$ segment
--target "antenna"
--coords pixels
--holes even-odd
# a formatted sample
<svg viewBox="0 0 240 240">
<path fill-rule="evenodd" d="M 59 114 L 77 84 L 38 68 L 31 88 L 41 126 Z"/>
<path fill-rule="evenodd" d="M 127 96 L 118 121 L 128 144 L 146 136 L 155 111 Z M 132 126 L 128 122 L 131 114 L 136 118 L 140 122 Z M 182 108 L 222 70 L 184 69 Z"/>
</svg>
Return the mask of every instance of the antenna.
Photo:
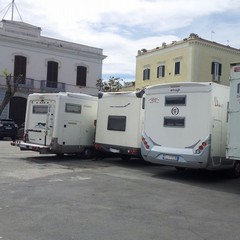
<svg viewBox="0 0 240 240">
<path fill-rule="evenodd" d="M 7 9 L 2 19 L 4 19 L 4 18 L 7 14 L 10 8 L 10 6 L 12 11 L 11 16 L 11 21 L 13 21 L 14 17 L 14 6 L 17 11 L 19 17 L 22 22 L 23 22 L 22 18 L 18 10 L 17 6 L 14 1 L 15 0 L 11 0 L 13 1 L 8 5 L 1 11 L 0 12 L 0 13 L 7 8 Z"/>
</svg>

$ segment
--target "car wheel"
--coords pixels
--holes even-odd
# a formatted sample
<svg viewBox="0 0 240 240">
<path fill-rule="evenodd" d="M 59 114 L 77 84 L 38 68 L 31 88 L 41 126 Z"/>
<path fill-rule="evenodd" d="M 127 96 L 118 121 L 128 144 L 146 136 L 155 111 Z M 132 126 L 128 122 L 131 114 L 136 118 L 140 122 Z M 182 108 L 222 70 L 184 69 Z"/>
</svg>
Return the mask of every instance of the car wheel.
<svg viewBox="0 0 240 240">
<path fill-rule="evenodd" d="M 240 177 L 240 161 L 235 161 L 233 168 L 229 170 L 230 177 L 235 178 L 236 178 Z"/>
<path fill-rule="evenodd" d="M 93 156 L 93 149 L 89 148 L 86 148 L 83 153 L 84 157 L 88 159 L 91 159 Z"/>
<path fill-rule="evenodd" d="M 13 136 L 11 137 L 12 141 L 16 141 L 17 137 L 15 136 Z"/>
</svg>

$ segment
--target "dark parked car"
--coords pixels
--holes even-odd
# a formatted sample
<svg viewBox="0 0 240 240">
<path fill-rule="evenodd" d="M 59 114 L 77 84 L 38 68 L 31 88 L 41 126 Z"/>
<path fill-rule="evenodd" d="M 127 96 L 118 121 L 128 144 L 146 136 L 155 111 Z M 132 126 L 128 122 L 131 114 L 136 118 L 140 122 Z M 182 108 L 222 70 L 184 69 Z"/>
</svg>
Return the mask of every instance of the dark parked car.
<svg viewBox="0 0 240 240">
<path fill-rule="evenodd" d="M 18 127 L 16 123 L 11 119 L 0 119 L 0 139 L 3 139 L 5 137 L 10 137 L 14 142 L 17 139 L 18 135 Z"/>
</svg>

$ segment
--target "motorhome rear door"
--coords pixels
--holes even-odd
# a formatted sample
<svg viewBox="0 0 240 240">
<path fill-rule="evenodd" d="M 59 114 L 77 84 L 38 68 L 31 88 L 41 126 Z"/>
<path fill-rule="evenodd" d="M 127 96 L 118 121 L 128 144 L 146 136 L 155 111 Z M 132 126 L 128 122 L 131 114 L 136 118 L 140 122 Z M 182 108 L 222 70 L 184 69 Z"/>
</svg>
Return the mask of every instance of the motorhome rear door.
<svg viewBox="0 0 240 240">
<path fill-rule="evenodd" d="M 48 145 L 50 144 L 53 130 L 53 125 L 55 100 L 47 100 L 41 101 L 37 100 L 33 100 L 32 102 L 32 106 L 30 110 L 31 111 L 29 123 L 26 130 L 27 130 L 29 142 L 31 143 L 43 145 Z"/>
</svg>

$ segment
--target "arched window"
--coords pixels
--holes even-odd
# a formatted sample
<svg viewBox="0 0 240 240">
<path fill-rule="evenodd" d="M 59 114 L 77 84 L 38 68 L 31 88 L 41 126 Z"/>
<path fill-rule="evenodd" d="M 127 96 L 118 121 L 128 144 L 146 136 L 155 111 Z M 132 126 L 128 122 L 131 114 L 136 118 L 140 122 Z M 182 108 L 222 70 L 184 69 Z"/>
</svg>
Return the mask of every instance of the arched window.
<svg viewBox="0 0 240 240">
<path fill-rule="evenodd" d="M 87 68 L 83 66 L 77 66 L 77 70 L 76 83 L 77 86 L 86 86 L 87 74 Z"/>
<path fill-rule="evenodd" d="M 58 63 L 54 61 L 48 61 L 47 64 L 47 87 L 57 88 L 58 76 Z"/>
</svg>

